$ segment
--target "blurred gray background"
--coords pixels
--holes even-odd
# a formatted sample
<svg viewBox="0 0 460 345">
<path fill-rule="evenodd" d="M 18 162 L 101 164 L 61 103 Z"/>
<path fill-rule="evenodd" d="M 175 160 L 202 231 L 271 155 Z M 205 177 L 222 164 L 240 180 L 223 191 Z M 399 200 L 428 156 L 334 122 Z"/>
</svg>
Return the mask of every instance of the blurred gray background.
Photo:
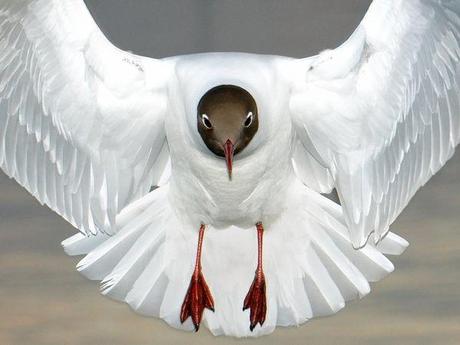
<svg viewBox="0 0 460 345">
<path fill-rule="evenodd" d="M 45 207 L 40 206 L 28 193 L 0 173 L 0 345 L 60 345 L 93 344 L 97 345 L 192 344 L 317 344 L 326 345 L 429 344 L 460 345 L 460 151 L 437 176 L 417 194 L 414 200 L 393 225 L 393 231 L 410 240 L 411 246 L 404 255 L 393 259 L 397 270 L 383 281 L 375 285 L 371 294 L 361 301 L 352 303 L 337 315 L 329 318 L 316 320 L 296 329 L 279 329 L 270 336 L 255 340 L 237 340 L 229 338 L 215 338 L 203 328 L 198 334 L 185 333 L 169 328 L 164 322 L 135 315 L 126 305 L 112 301 L 98 294 L 98 284 L 86 280 L 74 270 L 79 258 L 67 258 L 59 243 L 77 231 Z M 241 51 L 287 55 L 300 57 L 314 54 L 324 49 L 334 47 L 347 38 L 362 18 L 369 4 L 369 0 L 247 0 L 86 0 L 87 4 L 105 33 L 119 47 L 140 54 L 157 57 L 208 51 Z"/>
</svg>

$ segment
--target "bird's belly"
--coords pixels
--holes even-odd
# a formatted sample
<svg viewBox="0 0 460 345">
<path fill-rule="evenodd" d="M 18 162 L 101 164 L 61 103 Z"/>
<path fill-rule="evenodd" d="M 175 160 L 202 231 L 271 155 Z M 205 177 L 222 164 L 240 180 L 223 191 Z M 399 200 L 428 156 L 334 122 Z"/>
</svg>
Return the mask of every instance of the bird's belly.
<svg viewBox="0 0 460 345">
<path fill-rule="evenodd" d="M 247 167 L 236 168 L 231 181 L 225 173 L 217 174 L 202 174 L 194 176 L 188 175 L 187 180 L 173 178 L 171 182 L 171 196 L 175 199 L 173 204 L 178 205 L 178 211 L 195 224 L 211 224 L 215 228 L 226 228 L 233 225 L 243 228 L 253 227 L 257 222 L 264 221 L 269 218 L 275 218 L 282 213 L 287 187 L 294 178 L 290 163 L 286 162 L 282 167 L 269 171 Z"/>
<path fill-rule="evenodd" d="M 218 228 L 220 227 L 224 228 L 233 225 L 240 227 L 251 227 L 258 222 L 263 220 L 266 216 L 266 213 L 277 213 L 276 206 L 274 211 L 272 204 L 279 204 L 270 198 L 273 193 L 269 181 L 265 181 L 255 186 L 251 186 L 243 183 L 235 189 L 222 188 L 223 193 L 217 194 L 213 192 L 212 199 L 207 198 L 205 202 L 206 208 L 205 212 L 209 215 L 209 223 Z"/>
</svg>

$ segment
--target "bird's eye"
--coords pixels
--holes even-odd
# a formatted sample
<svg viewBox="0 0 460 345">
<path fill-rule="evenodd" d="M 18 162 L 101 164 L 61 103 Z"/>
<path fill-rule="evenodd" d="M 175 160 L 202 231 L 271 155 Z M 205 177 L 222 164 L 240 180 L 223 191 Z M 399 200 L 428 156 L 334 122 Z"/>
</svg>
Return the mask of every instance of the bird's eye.
<svg viewBox="0 0 460 345">
<path fill-rule="evenodd" d="M 208 116 L 206 114 L 202 114 L 201 119 L 202 122 L 204 126 L 208 129 L 212 129 L 212 125 L 211 121 L 210 121 Z"/>
<path fill-rule="evenodd" d="M 243 125 L 247 128 L 250 127 L 253 122 L 253 120 L 254 116 L 252 112 L 249 112 L 245 120 Z"/>
</svg>

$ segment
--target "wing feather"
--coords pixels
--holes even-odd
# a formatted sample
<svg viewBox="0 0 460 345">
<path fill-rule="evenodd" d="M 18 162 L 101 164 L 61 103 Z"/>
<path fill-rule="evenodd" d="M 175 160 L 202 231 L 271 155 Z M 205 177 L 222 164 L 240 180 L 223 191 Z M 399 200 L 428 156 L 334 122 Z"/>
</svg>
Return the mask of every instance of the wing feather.
<svg viewBox="0 0 460 345">
<path fill-rule="evenodd" d="M 305 79 L 294 86 L 291 107 L 295 128 L 308 128 L 309 138 L 300 138 L 311 154 L 319 152 L 321 161 L 325 162 L 339 194 L 354 245 L 359 248 L 366 244 L 372 232 L 376 243 L 387 234 L 389 227 L 419 188 L 425 184 L 452 156 L 460 140 L 460 7 L 452 0 L 375 0 L 354 35 L 339 49 L 322 53 L 317 58 L 304 59 L 303 66 Z"/>
<path fill-rule="evenodd" d="M 117 49 L 108 42 L 93 20 L 82 0 L 0 0 L 0 167 L 28 190 L 42 203 L 46 204 L 86 234 L 100 232 L 112 233 L 116 214 L 130 202 L 148 192 L 151 186 L 157 184 L 166 164 L 163 155 L 165 145 L 164 118 L 166 110 L 166 85 L 168 70 L 161 61 L 135 56 Z"/>
</svg>

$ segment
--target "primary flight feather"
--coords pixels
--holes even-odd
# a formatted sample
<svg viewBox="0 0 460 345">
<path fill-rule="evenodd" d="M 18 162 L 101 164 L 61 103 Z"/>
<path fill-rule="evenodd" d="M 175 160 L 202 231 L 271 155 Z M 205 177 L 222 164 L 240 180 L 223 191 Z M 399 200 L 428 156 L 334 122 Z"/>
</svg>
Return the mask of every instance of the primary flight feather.
<svg viewBox="0 0 460 345">
<path fill-rule="evenodd" d="M 305 59 L 237 53 L 211 53 L 156 59 L 142 57 L 117 49 L 105 38 L 81 0 L 0 0 L 0 166 L 5 172 L 82 232 L 63 242 L 68 255 L 86 255 L 77 268 L 88 278 L 102 281 L 102 293 L 126 302 L 141 314 L 160 317 L 174 327 L 196 330 L 204 323 L 215 335 L 256 336 L 272 332 L 276 326 L 298 325 L 314 317 L 332 314 L 343 308 L 346 302 L 370 292 L 369 282 L 378 281 L 394 269 L 385 255 L 400 255 L 409 243 L 389 231 L 391 224 L 421 186 L 447 162 L 460 140 L 460 2 L 456 0 L 375 0 L 359 27 L 341 47 Z M 335 204 L 321 194 L 336 188 L 342 205 Z"/>
</svg>

